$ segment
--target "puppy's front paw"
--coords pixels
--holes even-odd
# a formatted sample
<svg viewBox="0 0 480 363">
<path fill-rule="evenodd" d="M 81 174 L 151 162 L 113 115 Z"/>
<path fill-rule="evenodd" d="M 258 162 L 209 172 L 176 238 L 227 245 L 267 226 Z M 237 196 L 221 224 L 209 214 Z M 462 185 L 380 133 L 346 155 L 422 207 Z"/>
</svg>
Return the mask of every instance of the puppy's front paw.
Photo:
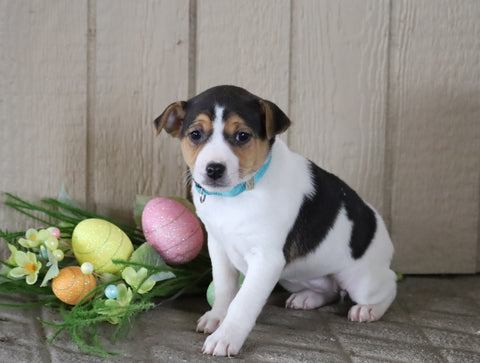
<svg viewBox="0 0 480 363">
<path fill-rule="evenodd" d="M 210 310 L 201 317 L 198 321 L 196 331 L 198 332 L 202 332 L 208 334 L 210 334 L 216 331 L 219 326 L 224 318 L 224 314 L 220 314 L 211 310 Z"/>
<path fill-rule="evenodd" d="M 239 332 L 231 329 L 225 329 L 221 327 L 217 330 L 205 340 L 203 347 L 203 353 L 215 356 L 230 356 L 238 354 L 239 351 L 243 344 L 244 339 L 243 335 Z"/>
</svg>

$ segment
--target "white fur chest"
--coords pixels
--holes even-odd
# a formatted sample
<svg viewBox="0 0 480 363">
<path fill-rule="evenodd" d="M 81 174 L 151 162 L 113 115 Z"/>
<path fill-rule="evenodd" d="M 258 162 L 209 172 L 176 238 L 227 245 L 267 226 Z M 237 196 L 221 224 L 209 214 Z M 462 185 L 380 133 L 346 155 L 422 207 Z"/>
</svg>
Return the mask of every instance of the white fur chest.
<svg viewBox="0 0 480 363">
<path fill-rule="evenodd" d="M 257 215 L 255 219 L 245 215 L 244 208 L 240 209 L 232 208 L 232 203 L 226 202 L 223 197 L 208 196 L 204 203 L 197 207 L 197 212 L 205 225 L 210 239 L 215 239 L 223 249 L 234 266 L 240 271 L 245 274 L 248 267 L 247 256 L 257 247 L 259 238 L 259 229 L 263 223 L 258 218 L 262 215 Z"/>
<path fill-rule="evenodd" d="M 223 249 L 234 266 L 245 275 L 247 270 L 250 256 L 258 253 L 268 256 L 272 251 L 281 250 L 289 230 L 295 218 L 289 215 L 285 210 L 278 212 L 278 206 L 262 202 L 263 196 L 257 196 L 259 191 L 250 191 L 241 196 L 226 200 L 225 197 L 208 196 L 204 203 L 197 205 L 197 213 L 204 223 L 210 238 L 214 238 Z M 286 221 L 280 225 L 279 220 Z"/>
<path fill-rule="evenodd" d="M 289 151 L 281 141 L 277 141 L 272 150 L 273 155 L 271 164 L 264 176 L 251 191 L 247 191 L 235 197 L 209 196 L 201 203 L 199 194 L 194 187 L 192 191 L 198 215 L 206 226 L 210 238 L 214 238 L 223 248 L 234 266 L 243 273 L 247 272 L 249 256 L 253 254 L 264 254 L 268 257 L 273 251 L 281 251 L 297 215 L 305 194 L 309 192 L 312 188 L 307 170 L 307 161 L 302 157 Z M 288 176 L 284 174 L 284 170 L 289 170 Z"/>
</svg>

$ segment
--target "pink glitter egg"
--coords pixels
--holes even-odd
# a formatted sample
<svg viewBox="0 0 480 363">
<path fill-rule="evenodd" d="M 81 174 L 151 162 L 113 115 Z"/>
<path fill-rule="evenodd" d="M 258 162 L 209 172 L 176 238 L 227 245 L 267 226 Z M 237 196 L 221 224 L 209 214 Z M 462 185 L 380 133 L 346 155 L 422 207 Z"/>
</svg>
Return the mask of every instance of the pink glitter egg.
<svg viewBox="0 0 480 363">
<path fill-rule="evenodd" d="M 197 218 L 193 213 L 180 203 L 171 199 L 158 197 L 149 201 L 145 207 L 142 214 L 142 226 L 145 237 L 147 241 L 160 255 L 168 264 L 181 264 L 189 262 L 198 255 L 202 247 L 204 237 L 200 223 Z"/>
</svg>

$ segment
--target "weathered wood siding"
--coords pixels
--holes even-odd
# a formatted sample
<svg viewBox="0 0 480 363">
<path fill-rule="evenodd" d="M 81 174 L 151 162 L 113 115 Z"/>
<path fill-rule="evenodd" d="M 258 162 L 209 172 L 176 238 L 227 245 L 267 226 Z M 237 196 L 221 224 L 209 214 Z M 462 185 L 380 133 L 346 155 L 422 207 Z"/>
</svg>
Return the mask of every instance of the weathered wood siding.
<svg viewBox="0 0 480 363">
<path fill-rule="evenodd" d="M 475 0 L 452 1 L 380 0 L 280 0 L 274 1 L 196 0 L 0 0 L 0 189 L 31 198 L 55 196 L 63 183 L 74 198 L 92 209 L 128 220 L 136 194 L 169 195 L 186 194 L 184 182 L 185 168 L 177 142 L 166 135 L 155 136 L 152 122 L 170 102 L 185 99 L 216 84 L 238 84 L 280 105 L 295 123 L 283 138 L 296 150 L 343 178 L 384 215 L 396 247 L 394 269 L 412 273 L 466 273 L 480 271 L 480 22 L 480 2 Z M 26 228 L 26 220 L 1 207 L 0 228 Z"/>
</svg>

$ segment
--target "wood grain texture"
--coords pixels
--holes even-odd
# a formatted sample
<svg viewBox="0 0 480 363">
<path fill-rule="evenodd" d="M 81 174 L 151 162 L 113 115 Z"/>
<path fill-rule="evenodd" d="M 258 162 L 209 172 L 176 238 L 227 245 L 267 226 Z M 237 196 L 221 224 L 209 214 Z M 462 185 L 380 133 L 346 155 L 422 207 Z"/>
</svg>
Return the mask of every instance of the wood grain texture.
<svg viewBox="0 0 480 363">
<path fill-rule="evenodd" d="M 101 0 L 96 3 L 96 83 L 93 128 L 90 158 L 92 197 L 98 211 L 124 219 L 130 220 L 136 193 L 161 196 L 184 195 L 185 189 L 181 181 L 184 173 L 184 165 L 178 142 L 166 135 L 156 138 L 153 121 L 169 104 L 186 96 L 188 87 L 188 1 L 133 1 Z"/>
<path fill-rule="evenodd" d="M 289 83 L 290 5 L 289 0 L 267 1 L 206 0 L 198 2 L 197 37 L 197 66 L 196 70 L 197 80 L 197 93 L 210 87 L 222 84 L 233 84 L 247 89 L 251 92 L 274 102 L 288 113 Z"/>
<path fill-rule="evenodd" d="M 344 179 L 388 219 L 396 250 L 393 268 L 405 273 L 459 273 L 480 271 L 480 22 L 480 2 L 476 0 L 451 1 L 381 0 L 353 1 L 304 0 L 300 1 L 212 0 L 193 1 L 145 0 L 0 0 L 0 192 L 9 191 L 31 199 L 55 196 L 64 182 L 73 198 L 102 213 L 130 221 L 136 193 L 164 196 L 185 194 L 183 179 L 185 168 L 177 140 L 163 134 L 156 138 L 152 121 L 171 103 L 218 84 L 237 84 L 278 104 L 295 122 L 286 138 L 291 147 Z M 0 227 L 12 230 L 29 227 L 32 222 L 0 207 Z"/>
<path fill-rule="evenodd" d="M 446 1 L 392 1 L 392 25 L 389 109 L 390 140 L 393 166 L 392 183 L 392 231 L 396 246 L 395 266 L 404 272 L 417 273 L 459 273 L 474 272 L 476 268 L 478 241 L 480 148 L 480 29 L 478 21 L 480 17 L 480 2 L 474 0 L 457 3 Z"/>
<path fill-rule="evenodd" d="M 389 11 L 388 1 L 293 1 L 291 63 L 291 115 L 295 123 L 290 133 L 290 142 L 293 149 L 310 158 L 322 167 L 342 178 L 366 200 L 375 206 L 380 212 L 384 212 L 384 197 L 383 190 L 385 153 L 385 119 L 386 107 Z"/>
<path fill-rule="evenodd" d="M 87 8 L 86 1 L 47 1 L 0 1 L 0 192 L 10 192 L 36 200 L 57 195 L 63 182 L 70 194 L 80 202 L 85 202 L 86 142 L 86 24 Z M 0 228 L 11 230 L 23 229 L 32 225 L 32 221 L 8 210 L 2 205 L 0 209 Z"/>
</svg>

